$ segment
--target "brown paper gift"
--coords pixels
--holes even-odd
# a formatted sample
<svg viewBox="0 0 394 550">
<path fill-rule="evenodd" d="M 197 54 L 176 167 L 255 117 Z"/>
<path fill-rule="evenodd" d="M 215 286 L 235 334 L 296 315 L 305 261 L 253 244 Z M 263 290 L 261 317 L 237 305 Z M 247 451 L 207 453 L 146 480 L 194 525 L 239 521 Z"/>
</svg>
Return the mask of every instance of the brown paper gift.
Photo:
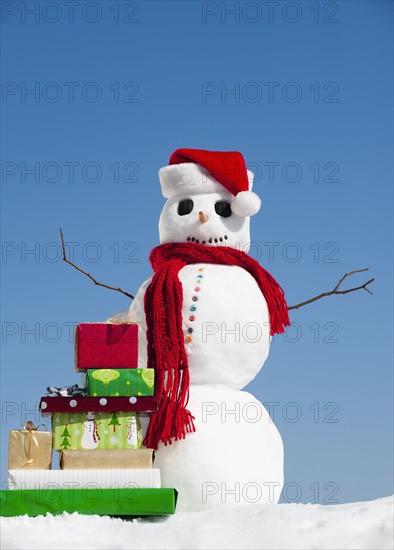
<svg viewBox="0 0 394 550">
<path fill-rule="evenodd" d="M 65 450 L 60 453 L 60 467 L 65 470 L 102 469 L 147 469 L 152 468 L 153 460 L 153 449 L 147 449 L 126 450 L 93 450 Z"/>
<path fill-rule="evenodd" d="M 38 431 L 42 425 L 46 430 L 46 426 L 42 424 L 36 427 L 33 422 L 29 421 L 26 426 L 22 425 L 24 430 L 11 430 L 9 436 L 8 463 L 8 470 L 15 469 L 45 470 L 51 468 L 52 456 L 52 432 L 47 431 Z"/>
</svg>

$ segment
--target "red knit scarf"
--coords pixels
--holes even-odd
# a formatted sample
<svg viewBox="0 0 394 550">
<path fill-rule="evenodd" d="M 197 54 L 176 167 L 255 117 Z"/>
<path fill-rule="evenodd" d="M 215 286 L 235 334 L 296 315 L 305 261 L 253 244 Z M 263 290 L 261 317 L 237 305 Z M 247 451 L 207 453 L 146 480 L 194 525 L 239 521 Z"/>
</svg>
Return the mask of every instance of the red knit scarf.
<svg viewBox="0 0 394 550">
<path fill-rule="evenodd" d="M 189 383 L 190 379 L 187 354 L 184 343 L 185 339 L 182 326 L 182 314 L 183 288 L 178 276 L 180 270 L 187 265 L 199 263 L 228 265 L 242 267 L 254 277 L 267 303 L 270 321 L 270 334 L 282 333 L 289 324 L 288 310 L 283 291 L 275 279 L 252 258 L 244 252 L 226 246 L 210 247 L 194 243 L 169 243 L 154 248 L 149 256 L 154 272 L 152 280 L 145 293 L 145 310 L 147 325 L 147 337 L 148 367 L 155 369 L 155 385 L 158 402 L 158 412 L 152 415 L 144 443 L 148 447 L 156 449 L 160 440 L 165 444 L 185 438 L 186 434 L 195 430 L 191 413 L 186 408 L 189 397 Z"/>
</svg>

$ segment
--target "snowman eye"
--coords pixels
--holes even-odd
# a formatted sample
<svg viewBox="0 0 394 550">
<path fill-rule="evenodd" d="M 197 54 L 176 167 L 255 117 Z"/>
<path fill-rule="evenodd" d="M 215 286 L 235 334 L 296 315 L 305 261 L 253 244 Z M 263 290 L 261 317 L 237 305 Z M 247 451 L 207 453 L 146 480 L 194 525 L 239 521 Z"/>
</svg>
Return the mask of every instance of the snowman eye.
<svg viewBox="0 0 394 550">
<path fill-rule="evenodd" d="M 231 207 L 230 203 L 229 203 L 225 201 L 217 201 L 215 205 L 215 210 L 218 215 L 224 217 L 230 217 L 232 213 Z"/>
<path fill-rule="evenodd" d="M 189 214 L 193 209 L 194 204 L 192 200 L 190 199 L 184 199 L 179 202 L 177 211 L 179 216 L 183 216 Z"/>
</svg>

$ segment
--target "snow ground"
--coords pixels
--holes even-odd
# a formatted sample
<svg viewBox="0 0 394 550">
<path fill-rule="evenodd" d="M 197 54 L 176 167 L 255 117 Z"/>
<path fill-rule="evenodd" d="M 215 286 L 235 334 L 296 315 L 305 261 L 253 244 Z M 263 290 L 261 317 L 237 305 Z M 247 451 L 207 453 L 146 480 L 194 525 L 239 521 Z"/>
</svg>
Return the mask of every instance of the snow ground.
<svg viewBox="0 0 394 550">
<path fill-rule="evenodd" d="M 216 512 L 210 511 L 181 513 L 165 518 L 152 518 L 129 520 L 96 516 L 83 516 L 76 513 L 54 516 L 2 518 L 1 548 L 5 550 L 28 549 L 100 549 L 263 549 L 342 550 L 355 549 L 388 550 L 393 548 L 393 497 L 387 497 L 371 501 L 332 506 L 294 504 L 260 505 L 230 508 Z"/>
</svg>

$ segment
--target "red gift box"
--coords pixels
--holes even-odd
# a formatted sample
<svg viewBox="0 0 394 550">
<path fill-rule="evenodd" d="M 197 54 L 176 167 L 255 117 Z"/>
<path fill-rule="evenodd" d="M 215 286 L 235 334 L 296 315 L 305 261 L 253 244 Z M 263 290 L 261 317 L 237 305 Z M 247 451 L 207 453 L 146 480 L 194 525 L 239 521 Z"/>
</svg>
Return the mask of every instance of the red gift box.
<svg viewBox="0 0 394 550">
<path fill-rule="evenodd" d="M 131 411 L 146 412 L 157 412 L 157 401 L 156 397 L 150 396 L 126 397 L 56 397 L 45 396 L 41 398 L 39 406 L 41 413 L 66 412 L 107 412 L 120 411 L 127 412 Z"/>
<path fill-rule="evenodd" d="M 122 323 L 118 324 L 100 323 L 83 323 L 76 326 L 75 343 L 75 367 L 77 371 L 83 371 L 87 369 L 114 368 L 119 369 L 124 368 L 129 369 L 138 367 L 138 325 L 134 323 Z"/>
</svg>

